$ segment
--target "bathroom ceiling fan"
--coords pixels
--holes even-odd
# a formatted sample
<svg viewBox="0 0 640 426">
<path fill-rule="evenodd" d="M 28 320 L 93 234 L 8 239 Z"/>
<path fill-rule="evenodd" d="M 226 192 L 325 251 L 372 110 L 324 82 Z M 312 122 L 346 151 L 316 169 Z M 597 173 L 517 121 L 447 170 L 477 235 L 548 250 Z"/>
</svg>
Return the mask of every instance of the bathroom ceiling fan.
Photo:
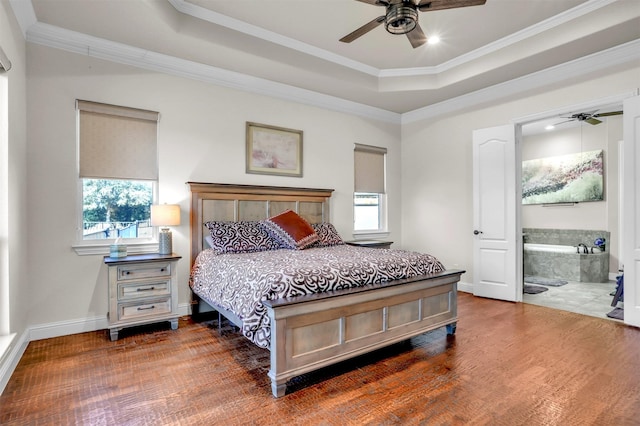
<svg viewBox="0 0 640 426">
<path fill-rule="evenodd" d="M 624 111 L 616 111 L 600 113 L 597 113 L 597 110 L 590 112 L 573 114 L 567 117 L 562 117 L 568 120 L 566 120 L 556 124 L 557 125 L 572 121 L 583 121 L 588 123 L 592 125 L 596 125 L 602 123 L 602 121 L 597 119 L 599 117 L 605 117 L 609 116 L 622 115 Z"/>
<path fill-rule="evenodd" d="M 427 39 L 418 22 L 418 12 L 423 12 L 480 5 L 486 4 L 486 0 L 355 0 L 376 6 L 383 6 L 387 9 L 385 14 L 376 18 L 340 39 L 341 42 L 349 43 L 353 41 L 377 27 L 384 22 L 386 30 L 390 33 L 396 35 L 406 34 L 413 48 L 418 47 L 426 43 Z"/>
</svg>

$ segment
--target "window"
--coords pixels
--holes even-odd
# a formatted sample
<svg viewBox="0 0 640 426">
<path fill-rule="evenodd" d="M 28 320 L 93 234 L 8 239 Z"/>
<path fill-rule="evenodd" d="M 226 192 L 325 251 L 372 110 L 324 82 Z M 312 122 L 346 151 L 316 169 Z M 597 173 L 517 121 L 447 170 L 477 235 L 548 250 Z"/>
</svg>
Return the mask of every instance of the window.
<svg viewBox="0 0 640 426">
<path fill-rule="evenodd" d="M 354 193 L 354 230 L 375 230 L 380 229 L 380 209 L 381 205 L 380 200 L 380 194 L 368 193 Z"/>
<path fill-rule="evenodd" d="M 385 171 L 386 149 L 367 145 L 356 144 L 354 150 L 354 169 L 355 173 L 354 192 L 354 232 L 378 232 L 386 230 L 385 185 Z"/>
<path fill-rule="evenodd" d="M 9 337 L 10 327 L 10 307 L 9 244 L 9 147 L 9 86 L 8 77 L 5 71 L 4 53 L 0 47 L 0 84 L 0 360 L 2 358 L 11 341 Z"/>
<path fill-rule="evenodd" d="M 152 228 L 150 224 L 150 207 L 154 202 L 158 177 L 157 156 L 157 123 L 159 114 L 155 112 L 78 100 L 79 177 L 82 195 L 80 234 L 78 240 L 102 240 L 104 245 L 117 238 L 138 239 L 150 240 L 153 236 Z"/>
</svg>

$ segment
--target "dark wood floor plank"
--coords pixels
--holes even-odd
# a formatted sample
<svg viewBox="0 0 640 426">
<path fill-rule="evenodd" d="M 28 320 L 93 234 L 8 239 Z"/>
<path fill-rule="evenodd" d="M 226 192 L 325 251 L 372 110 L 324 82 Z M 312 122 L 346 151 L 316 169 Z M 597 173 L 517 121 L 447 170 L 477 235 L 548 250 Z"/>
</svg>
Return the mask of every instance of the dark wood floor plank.
<svg viewBox="0 0 640 426">
<path fill-rule="evenodd" d="M 460 293 L 457 337 L 447 337 L 443 328 L 350 361 L 299 377 L 289 383 L 290 392 L 284 398 L 273 399 L 267 374 L 270 353 L 253 345 L 224 321 L 220 330 L 216 320 L 195 323 L 189 317 L 181 318 L 179 330 L 172 331 L 164 324 L 123 330 L 119 341 L 111 342 L 105 332 L 93 332 L 31 342 L 0 399 L 0 425 L 56 424 L 131 425 L 277 424 L 312 424 L 345 425 L 357 424 L 532 425 L 637 425 L 640 418 L 640 330 L 615 322 L 532 305 L 496 301 Z"/>
</svg>

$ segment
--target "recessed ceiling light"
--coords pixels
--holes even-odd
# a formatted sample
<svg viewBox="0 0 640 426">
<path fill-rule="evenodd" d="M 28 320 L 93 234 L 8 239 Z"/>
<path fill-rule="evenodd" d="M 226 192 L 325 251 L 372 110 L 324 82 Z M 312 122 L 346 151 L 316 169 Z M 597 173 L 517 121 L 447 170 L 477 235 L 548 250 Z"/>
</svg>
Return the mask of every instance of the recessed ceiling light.
<svg viewBox="0 0 640 426">
<path fill-rule="evenodd" d="M 440 42 L 440 38 L 436 35 L 434 36 L 432 36 L 428 37 L 428 44 L 434 45 L 432 44 L 437 44 Z"/>
<path fill-rule="evenodd" d="M 552 130 L 556 127 L 553 125 L 547 125 L 545 128 L 545 130 Z"/>
</svg>

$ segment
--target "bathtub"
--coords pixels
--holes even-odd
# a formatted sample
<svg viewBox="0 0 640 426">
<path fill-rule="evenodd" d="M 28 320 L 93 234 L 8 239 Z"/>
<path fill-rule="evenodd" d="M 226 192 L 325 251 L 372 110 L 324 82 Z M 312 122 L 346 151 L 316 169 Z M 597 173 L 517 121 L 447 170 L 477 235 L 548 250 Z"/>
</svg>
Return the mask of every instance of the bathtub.
<svg viewBox="0 0 640 426">
<path fill-rule="evenodd" d="M 573 246 L 557 245 L 546 244 L 528 243 L 524 243 L 524 250 L 545 252 L 568 253 L 577 253 L 577 247 Z"/>
<path fill-rule="evenodd" d="M 524 265 L 524 274 L 547 278 L 564 279 L 570 281 L 595 282 L 600 283 L 608 282 L 609 253 L 596 248 L 588 247 L 588 253 L 583 252 L 584 248 L 575 246 L 532 243 L 525 243 L 523 259 Z"/>
<path fill-rule="evenodd" d="M 545 252 L 568 253 L 583 253 L 584 247 L 579 247 L 579 251 L 577 246 L 557 245 L 548 244 L 530 243 L 524 243 L 524 250 L 538 251 Z M 588 247 L 589 253 L 601 253 L 602 251 L 599 247 Z"/>
</svg>

